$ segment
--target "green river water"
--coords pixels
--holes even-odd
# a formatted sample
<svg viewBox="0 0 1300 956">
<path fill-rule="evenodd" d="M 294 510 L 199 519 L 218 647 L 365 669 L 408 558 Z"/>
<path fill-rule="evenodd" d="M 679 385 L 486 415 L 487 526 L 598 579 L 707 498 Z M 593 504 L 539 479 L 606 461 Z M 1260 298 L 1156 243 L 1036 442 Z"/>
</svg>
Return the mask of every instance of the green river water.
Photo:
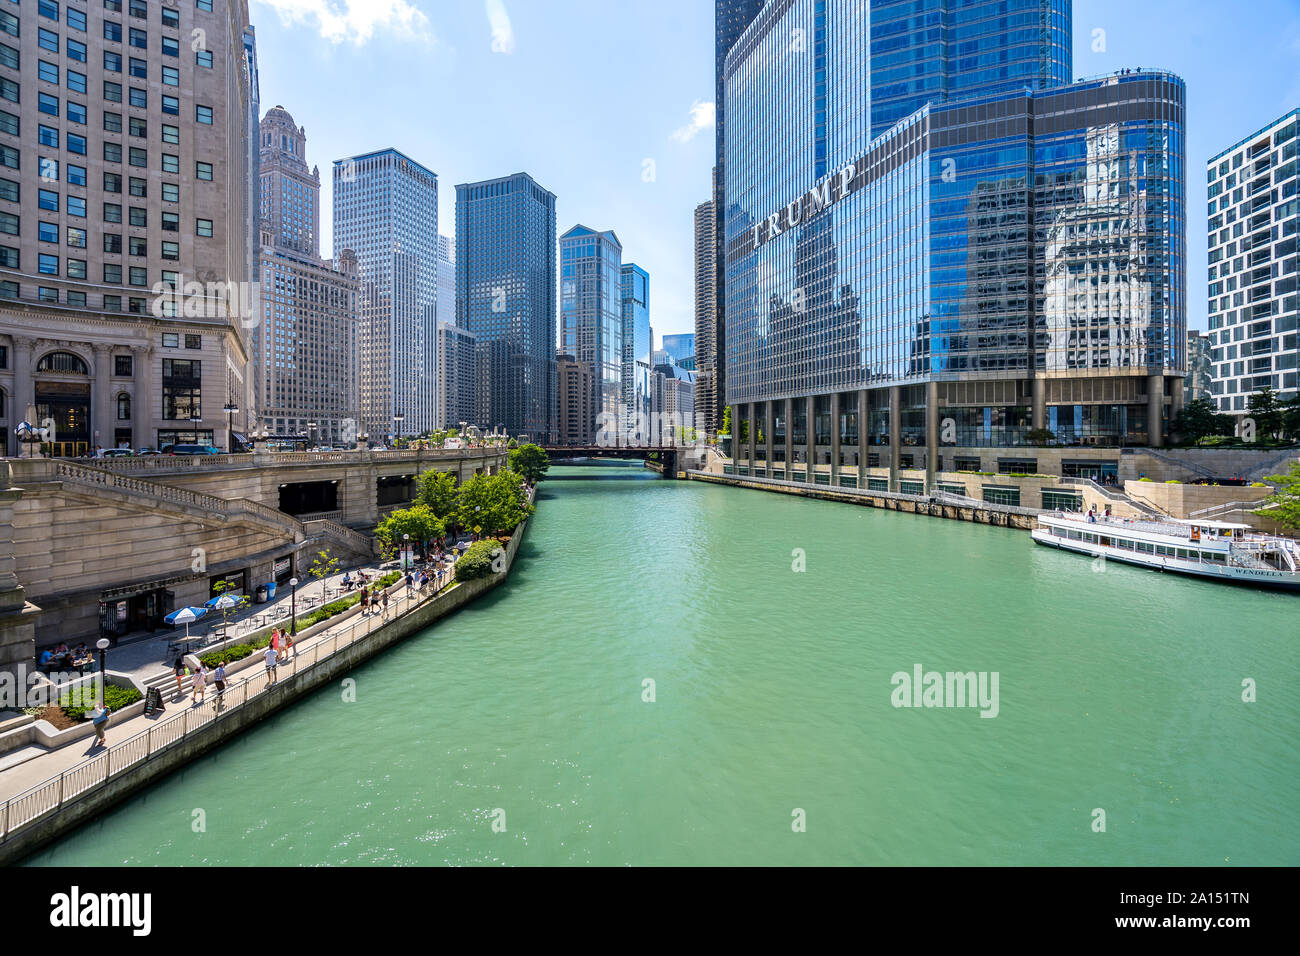
<svg viewBox="0 0 1300 956">
<path fill-rule="evenodd" d="M 883 864 L 1294 865 L 1300 862 L 1297 733 L 1300 728 L 1299 597 L 1187 580 L 1111 563 L 1099 574 L 1087 558 L 1037 547 L 1024 532 L 690 482 L 664 481 L 630 463 L 553 467 L 509 582 L 483 599 L 355 671 L 356 702 L 345 702 L 339 686 L 320 690 L 41 853 L 31 862 L 63 865 L 174 864 Z M 891 674 L 927 670 L 998 672 L 998 714 L 990 720 L 972 708 L 895 708 Z M 1256 682 L 1258 701 L 1242 702 L 1247 677 Z M 1105 810 L 1105 833 L 1093 830 L 1094 808 Z M 643 701 L 644 680 L 654 680 L 654 702 Z"/>
</svg>

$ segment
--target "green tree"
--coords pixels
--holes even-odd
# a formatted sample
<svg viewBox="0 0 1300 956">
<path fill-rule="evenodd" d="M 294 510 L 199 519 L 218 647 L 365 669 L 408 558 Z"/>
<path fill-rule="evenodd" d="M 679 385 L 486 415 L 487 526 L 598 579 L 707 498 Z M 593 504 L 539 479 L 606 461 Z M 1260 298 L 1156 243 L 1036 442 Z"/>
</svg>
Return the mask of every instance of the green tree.
<svg viewBox="0 0 1300 956">
<path fill-rule="evenodd" d="M 524 482 L 523 476 L 508 469 L 493 475 L 476 475 L 461 485 L 457 502 L 456 523 L 463 527 L 477 530 L 475 534 L 485 533 L 491 535 L 509 534 L 526 518 L 533 513 L 533 506 L 529 504 L 521 486 Z"/>
<path fill-rule="evenodd" d="M 1220 414 L 1213 399 L 1201 398 L 1187 402 L 1179 413 L 1174 424 L 1174 430 L 1185 442 L 1198 443 L 1203 439 L 1215 435 L 1230 435 L 1234 426 L 1231 416 Z"/>
<path fill-rule="evenodd" d="M 431 508 L 424 504 L 416 504 L 408 508 L 394 510 L 377 526 L 375 534 L 384 550 L 386 556 L 390 556 L 401 546 L 405 535 L 409 535 L 411 541 L 417 543 L 423 551 L 429 542 L 441 537 L 445 532 L 445 521 L 433 512 Z"/>
<path fill-rule="evenodd" d="M 1291 440 L 1300 440 L 1300 393 L 1282 404 L 1281 410 L 1282 420 L 1282 430 Z"/>
<path fill-rule="evenodd" d="M 415 504 L 426 506 L 438 518 L 444 521 L 455 511 L 457 492 L 457 480 L 454 474 L 432 470 L 427 470 L 419 476 L 419 488 L 415 500 Z"/>
<path fill-rule="evenodd" d="M 550 465 L 549 457 L 544 449 L 537 445 L 530 443 L 518 447 L 510 451 L 508 457 L 509 469 L 522 475 L 529 483 L 534 485 L 544 477 Z"/>
<path fill-rule="evenodd" d="M 321 597 L 322 607 L 325 602 L 324 580 L 336 572 L 339 564 L 338 559 L 332 556 L 330 550 L 326 549 L 318 552 L 312 564 L 308 570 L 309 574 L 319 582 L 322 582 L 322 593 Z"/>
<path fill-rule="evenodd" d="M 722 421 L 719 434 L 729 436 L 731 435 L 731 405 L 724 405 Z"/>
<path fill-rule="evenodd" d="M 249 603 L 249 599 L 247 595 L 239 595 L 237 604 L 221 608 L 223 623 L 223 629 L 228 626 L 229 612 L 237 608 L 242 608 Z M 237 587 L 235 582 L 228 580 L 222 580 L 212 586 L 218 597 Z"/>
<path fill-rule="evenodd" d="M 1256 510 L 1254 514 L 1264 516 L 1276 521 L 1288 530 L 1300 530 L 1300 462 L 1293 461 L 1287 474 L 1268 476 L 1265 480 L 1274 485 L 1274 493 L 1267 499 L 1274 507 Z"/>
<path fill-rule="evenodd" d="M 1257 438 L 1271 438 L 1281 431 L 1283 422 L 1283 408 L 1272 386 L 1267 386 L 1249 397 L 1248 404 L 1249 413 L 1255 424 L 1255 434 Z"/>
<path fill-rule="evenodd" d="M 1036 428 L 1028 431 L 1025 436 L 1027 441 L 1033 445 L 1045 446 L 1055 440 L 1055 435 L 1050 429 L 1044 428 Z"/>
</svg>

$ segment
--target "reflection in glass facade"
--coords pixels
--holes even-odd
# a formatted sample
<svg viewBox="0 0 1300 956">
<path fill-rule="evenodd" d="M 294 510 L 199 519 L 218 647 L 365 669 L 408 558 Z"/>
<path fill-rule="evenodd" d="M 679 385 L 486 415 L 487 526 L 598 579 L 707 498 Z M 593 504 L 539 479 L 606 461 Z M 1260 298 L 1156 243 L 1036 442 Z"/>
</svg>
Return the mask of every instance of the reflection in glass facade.
<svg viewBox="0 0 1300 956">
<path fill-rule="evenodd" d="M 1071 45 L 1072 0 L 996 0 L 992 2 L 941 0 L 872 0 L 870 11 L 871 39 L 871 117 L 873 137 L 887 131 L 893 124 L 924 106 L 964 97 L 1067 85 L 1073 79 Z"/>
<path fill-rule="evenodd" d="M 523 172 L 511 176 L 456 186 L 456 254 L 455 259 L 456 324 L 474 335 L 477 354 L 475 416 L 478 423 L 490 429 L 503 424 L 508 433 L 546 439 L 555 427 L 556 364 L 554 345 L 556 337 L 556 196 Z"/>
<path fill-rule="evenodd" d="M 726 403 L 791 403 L 794 461 L 804 454 L 806 405 L 838 392 L 838 439 L 845 440 L 849 412 L 862 411 L 867 444 L 888 444 L 892 423 L 900 445 L 936 446 L 1022 445 L 1034 428 L 1046 428 L 1067 444 L 1157 444 L 1179 400 L 1185 363 L 1184 84 L 1171 74 L 1133 71 L 1067 86 L 1070 3 L 872 3 L 870 22 L 853 0 L 771 0 L 734 46 L 726 63 Z M 953 45 L 939 58 L 927 40 L 931 13 L 952 6 L 947 25 L 979 24 L 969 58 Z M 896 33 L 895 50 L 916 50 L 916 85 L 876 89 L 896 68 L 881 44 Z M 916 108 L 872 138 L 880 110 L 904 102 Z M 1041 43 L 1014 25 L 1031 6 Z M 942 94 L 926 105 L 929 73 L 942 77 Z M 1001 28 L 977 15 L 997 9 Z M 947 427 L 943 439 L 932 433 L 942 415 Z M 904 37 L 903 22 L 927 35 Z"/>
<path fill-rule="evenodd" d="M 593 368 L 593 434 L 604 426 L 615 431 L 624 420 L 623 373 L 623 312 L 621 266 L 622 245 L 612 231 L 600 232 L 577 224 L 560 238 L 561 279 L 561 302 L 560 350 Z"/>
</svg>

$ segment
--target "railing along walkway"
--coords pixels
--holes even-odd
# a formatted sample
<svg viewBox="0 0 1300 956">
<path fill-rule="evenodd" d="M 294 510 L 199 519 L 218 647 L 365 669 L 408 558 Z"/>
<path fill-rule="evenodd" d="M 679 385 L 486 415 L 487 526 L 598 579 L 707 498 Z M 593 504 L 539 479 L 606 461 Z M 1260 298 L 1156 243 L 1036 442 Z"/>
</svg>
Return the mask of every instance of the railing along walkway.
<svg viewBox="0 0 1300 956">
<path fill-rule="evenodd" d="M 0 811 L 0 842 L 95 787 L 103 786 L 113 777 L 156 756 L 198 730 L 224 718 L 260 695 L 276 692 L 264 667 L 259 662 L 249 666 L 253 676 L 228 681 L 225 694 L 218 696 L 209 676 L 208 699 L 196 706 L 188 706 L 178 714 L 154 722 L 140 714 L 126 723 L 152 722 L 151 726 L 4 801 Z M 400 582 L 392 587 L 389 611 L 360 616 L 299 643 L 289 661 L 277 668 L 278 675 L 292 676 L 309 670 L 370 634 L 374 629 L 427 602 L 440 599 L 454 583 L 454 570 L 445 585 L 435 593 L 429 585 L 424 592 L 410 591 Z M 57 750 L 32 762 L 46 760 L 61 752 Z M 114 730 L 110 720 L 109 733 Z"/>
</svg>

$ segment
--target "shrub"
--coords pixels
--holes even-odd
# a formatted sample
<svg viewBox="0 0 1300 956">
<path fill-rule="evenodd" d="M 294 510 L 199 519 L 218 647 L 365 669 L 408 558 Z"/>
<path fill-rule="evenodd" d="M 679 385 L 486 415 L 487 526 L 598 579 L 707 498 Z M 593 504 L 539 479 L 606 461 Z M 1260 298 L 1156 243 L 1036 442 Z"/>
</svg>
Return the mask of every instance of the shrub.
<svg viewBox="0 0 1300 956">
<path fill-rule="evenodd" d="M 1169 484 L 1181 484 L 1181 481 L 1177 480 L 1174 480 L 1170 479 L 1172 480 L 1168 480 L 1164 483 Z"/>
<path fill-rule="evenodd" d="M 503 545 L 495 539 L 488 538 L 474 543 L 455 564 L 456 579 L 463 581 L 487 577 L 493 570 L 494 555 L 504 550 Z"/>
<path fill-rule="evenodd" d="M 87 711 L 94 709 L 97 702 L 93 696 L 93 684 L 85 684 L 64 693 L 60 698 L 59 705 L 68 717 L 78 721 L 85 720 Z M 104 688 L 105 703 L 110 712 L 115 711 L 141 700 L 143 696 L 138 690 L 105 683 Z"/>
</svg>

